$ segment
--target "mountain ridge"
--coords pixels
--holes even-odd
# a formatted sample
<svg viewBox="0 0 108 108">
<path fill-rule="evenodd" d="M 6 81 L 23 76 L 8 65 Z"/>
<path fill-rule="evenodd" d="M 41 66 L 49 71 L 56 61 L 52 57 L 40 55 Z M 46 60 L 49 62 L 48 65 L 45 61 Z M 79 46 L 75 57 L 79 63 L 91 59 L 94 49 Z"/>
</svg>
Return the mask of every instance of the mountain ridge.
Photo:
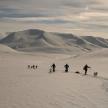
<svg viewBox="0 0 108 108">
<path fill-rule="evenodd" d="M 78 36 L 71 34 L 61 33 L 57 33 L 47 32 L 42 30 L 36 29 L 30 29 L 26 30 L 17 32 L 13 32 L 9 34 L 4 38 L 0 40 L 0 44 L 3 44 L 8 46 L 16 50 L 21 51 L 28 51 L 26 52 L 34 51 L 32 52 L 38 51 L 45 52 L 43 51 L 50 52 L 58 52 L 65 53 L 69 52 L 73 53 L 74 51 L 78 53 L 79 52 L 87 52 L 102 48 L 108 48 L 108 40 L 103 38 L 101 38 L 90 36 Z"/>
</svg>

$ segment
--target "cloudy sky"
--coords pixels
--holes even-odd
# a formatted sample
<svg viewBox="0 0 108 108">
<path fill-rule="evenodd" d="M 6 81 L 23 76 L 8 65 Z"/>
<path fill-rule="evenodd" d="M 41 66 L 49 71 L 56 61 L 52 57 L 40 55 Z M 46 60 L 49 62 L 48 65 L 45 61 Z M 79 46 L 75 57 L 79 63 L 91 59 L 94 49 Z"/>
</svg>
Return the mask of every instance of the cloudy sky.
<svg viewBox="0 0 108 108">
<path fill-rule="evenodd" d="M 37 28 L 52 32 L 68 32 L 73 33 L 77 35 L 87 35 L 102 36 L 106 38 L 108 38 L 108 0 L 0 0 L 0 33 L 10 32 L 15 31 L 17 31 L 25 29 Z"/>
</svg>

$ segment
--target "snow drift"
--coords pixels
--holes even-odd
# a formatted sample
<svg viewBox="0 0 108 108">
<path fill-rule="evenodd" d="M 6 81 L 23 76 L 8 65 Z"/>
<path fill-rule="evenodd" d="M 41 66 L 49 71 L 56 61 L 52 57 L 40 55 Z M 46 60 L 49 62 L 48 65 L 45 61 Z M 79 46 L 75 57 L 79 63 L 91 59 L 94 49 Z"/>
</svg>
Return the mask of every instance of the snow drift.
<svg viewBox="0 0 108 108">
<path fill-rule="evenodd" d="M 0 53 L 13 53 L 17 52 L 17 51 L 5 45 L 0 44 Z"/>
</svg>

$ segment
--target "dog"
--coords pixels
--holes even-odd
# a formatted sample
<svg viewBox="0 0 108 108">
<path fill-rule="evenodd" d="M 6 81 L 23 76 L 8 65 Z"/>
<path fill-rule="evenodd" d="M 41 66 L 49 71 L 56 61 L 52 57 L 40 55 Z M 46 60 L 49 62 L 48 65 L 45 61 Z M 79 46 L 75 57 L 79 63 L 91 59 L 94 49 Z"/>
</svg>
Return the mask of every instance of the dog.
<svg viewBox="0 0 108 108">
<path fill-rule="evenodd" d="M 98 72 L 95 72 L 93 74 L 95 78 L 98 74 Z"/>
</svg>

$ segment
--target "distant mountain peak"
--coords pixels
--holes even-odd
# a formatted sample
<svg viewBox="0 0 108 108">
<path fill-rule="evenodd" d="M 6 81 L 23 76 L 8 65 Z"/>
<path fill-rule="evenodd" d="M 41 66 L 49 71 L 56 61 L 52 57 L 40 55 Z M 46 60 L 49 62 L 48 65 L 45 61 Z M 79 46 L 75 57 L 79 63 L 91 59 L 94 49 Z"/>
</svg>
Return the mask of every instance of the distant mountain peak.
<svg viewBox="0 0 108 108">
<path fill-rule="evenodd" d="M 7 45 L 12 48 L 17 50 L 24 51 L 35 51 L 50 52 L 54 52 L 67 53 L 72 52 L 70 53 L 76 52 L 78 53 L 83 52 L 92 51 L 101 48 L 108 48 L 108 40 L 107 40 L 103 38 L 99 38 L 91 36 L 88 36 L 82 37 L 71 34 L 61 33 L 52 33 L 46 32 L 42 30 L 36 29 L 31 29 L 27 30 L 16 32 L 11 33 L 7 35 L 8 36 L 0 40 L 0 43 L 3 44 Z"/>
</svg>

